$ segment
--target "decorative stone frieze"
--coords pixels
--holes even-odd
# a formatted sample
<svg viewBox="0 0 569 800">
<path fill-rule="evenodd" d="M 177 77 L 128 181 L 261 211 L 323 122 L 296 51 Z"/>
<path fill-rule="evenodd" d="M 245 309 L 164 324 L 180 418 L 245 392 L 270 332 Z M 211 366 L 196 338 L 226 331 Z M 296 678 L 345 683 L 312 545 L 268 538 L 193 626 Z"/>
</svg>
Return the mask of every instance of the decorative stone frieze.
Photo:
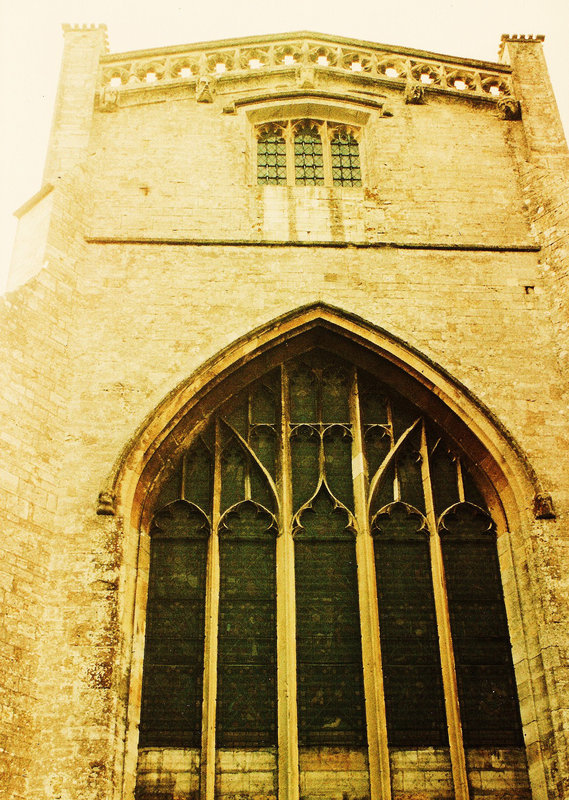
<svg viewBox="0 0 569 800">
<path fill-rule="evenodd" d="M 392 87 L 405 93 L 408 82 L 421 83 L 424 92 L 448 93 L 455 96 L 474 97 L 496 103 L 501 99 L 513 97 L 509 66 L 485 62 L 460 60 L 425 52 L 379 45 L 366 47 L 346 39 L 327 40 L 323 37 L 308 34 L 293 38 L 277 36 L 260 38 L 258 46 L 244 47 L 238 43 L 225 47 L 215 46 L 198 49 L 178 47 L 130 54 L 128 60 L 121 54 L 104 56 L 101 60 L 100 81 L 101 89 L 109 85 L 120 91 L 143 88 L 147 90 L 176 84 L 181 81 L 198 83 L 201 75 L 223 78 L 224 82 L 242 80 L 254 75 L 268 75 L 295 68 L 297 86 L 312 87 L 317 84 L 319 75 L 349 74 L 352 80 Z M 196 97 L 202 93 L 196 89 Z"/>
</svg>

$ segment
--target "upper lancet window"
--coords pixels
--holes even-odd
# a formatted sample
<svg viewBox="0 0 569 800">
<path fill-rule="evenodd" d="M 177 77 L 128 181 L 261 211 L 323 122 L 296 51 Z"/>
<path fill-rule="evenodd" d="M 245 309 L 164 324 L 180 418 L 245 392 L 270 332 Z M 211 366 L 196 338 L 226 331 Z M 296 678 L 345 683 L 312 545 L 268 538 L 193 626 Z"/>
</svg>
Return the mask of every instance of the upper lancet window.
<svg viewBox="0 0 569 800">
<path fill-rule="evenodd" d="M 289 185 L 357 186 L 362 185 L 360 158 L 359 129 L 349 126 L 314 120 L 305 119 L 260 125 L 256 128 L 257 144 L 257 180 L 258 184 Z"/>
<path fill-rule="evenodd" d="M 377 782 L 378 748 L 449 748 L 454 772 L 461 771 L 466 748 L 515 747 L 523 743 L 497 554 L 495 524 L 463 458 L 423 413 L 375 376 L 318 348 L 280 365 L 230 399 L 208 418 L 159 493 L 150 529 L 151 551 L 140 731 L 140 746 L 194 748 L 204 761 L 211 757 L 211 729 L 217 748 L 254 749 L 277 747 L 289 761 L 311 748 L 334 747 L 365 753 L 370 783 Z"/>
</svg>

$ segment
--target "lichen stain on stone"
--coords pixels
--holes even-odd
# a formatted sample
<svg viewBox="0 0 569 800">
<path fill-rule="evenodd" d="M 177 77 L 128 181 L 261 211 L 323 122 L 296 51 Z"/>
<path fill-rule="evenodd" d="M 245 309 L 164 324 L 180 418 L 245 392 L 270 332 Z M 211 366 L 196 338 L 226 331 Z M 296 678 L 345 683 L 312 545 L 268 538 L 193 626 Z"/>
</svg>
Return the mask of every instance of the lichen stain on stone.
<svg viewBox="0 0 569 800">
<path fill-rule="evenodd" d="M 110 689 L 112 682 L 112 664 L 110 660 L 105 662 L 96 664 L 88 668 L 87 673 L 88 683 L 92 688 L 103 689 Z"/>
<path fill-rule="evenodd" d="M 367 201 L 372 201 L 378 203 L 381 201 L 380 192 L 378 187 L 369 186 L 364 188 L 364 199 Z"/>
</svg>

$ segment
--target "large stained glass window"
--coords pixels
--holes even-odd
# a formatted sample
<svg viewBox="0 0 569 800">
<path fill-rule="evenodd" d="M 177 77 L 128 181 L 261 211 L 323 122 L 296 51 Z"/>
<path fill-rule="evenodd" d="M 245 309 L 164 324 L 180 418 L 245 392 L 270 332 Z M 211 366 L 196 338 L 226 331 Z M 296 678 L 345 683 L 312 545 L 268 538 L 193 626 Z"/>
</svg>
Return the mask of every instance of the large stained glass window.
<svg viewBox="0 0 569 800">
<path fill-rule="evenodd" d="M 150 528 L 151 547 L 140 741 L 143 747 L 201 749 L 202 760 L 212 757 L 208 730 L 214 725 L 216 748 L 254 750 L 279 747 L 289 761 L 312 748 L 334 748 L 369 753 L 370 782 L 378 761 L 372 758 L 377 727 L 387 748 L 449 748 L 454 770 L 461 770 L 458 752 L 473 747 L 515 747 L 521 744 L 521 729 L 497 554 L 495 526 L 469 470 L 467 459 L 416 406 L 374 375 L 324 350 L 314 349 L 270 369 L 203 419 L 180 461 L 160 490 Z M 209 709 L 206 725 L 201 710 Z"/>
</svg>

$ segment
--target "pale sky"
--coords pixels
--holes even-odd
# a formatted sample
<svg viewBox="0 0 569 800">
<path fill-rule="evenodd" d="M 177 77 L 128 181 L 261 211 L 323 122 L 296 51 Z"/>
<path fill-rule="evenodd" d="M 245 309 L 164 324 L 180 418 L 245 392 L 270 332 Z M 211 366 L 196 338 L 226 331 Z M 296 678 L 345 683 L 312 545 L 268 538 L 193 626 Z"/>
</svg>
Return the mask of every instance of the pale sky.
<svg viewBox="0 0 569 800">
<path fill-rule="evenodd" d="M 111 53 L 227 38 L 306 30 L 496 62 L 501 33 L 546 34 L 545 54 L 565 129 L 569 134 L 569 0 L 387 0 L 283 0 L 279 4 L 264 0 L 215 0 L 198 2 L 173 0 L 0 0 L 0 73 L 2 97 L 0 128 L 1 143 L 0 180 L 0 292 L 4 286 L 15 230 L 14 211 L 40 189 L 63 44 L 61 23 L 107 23 Z"/>
</svg>

